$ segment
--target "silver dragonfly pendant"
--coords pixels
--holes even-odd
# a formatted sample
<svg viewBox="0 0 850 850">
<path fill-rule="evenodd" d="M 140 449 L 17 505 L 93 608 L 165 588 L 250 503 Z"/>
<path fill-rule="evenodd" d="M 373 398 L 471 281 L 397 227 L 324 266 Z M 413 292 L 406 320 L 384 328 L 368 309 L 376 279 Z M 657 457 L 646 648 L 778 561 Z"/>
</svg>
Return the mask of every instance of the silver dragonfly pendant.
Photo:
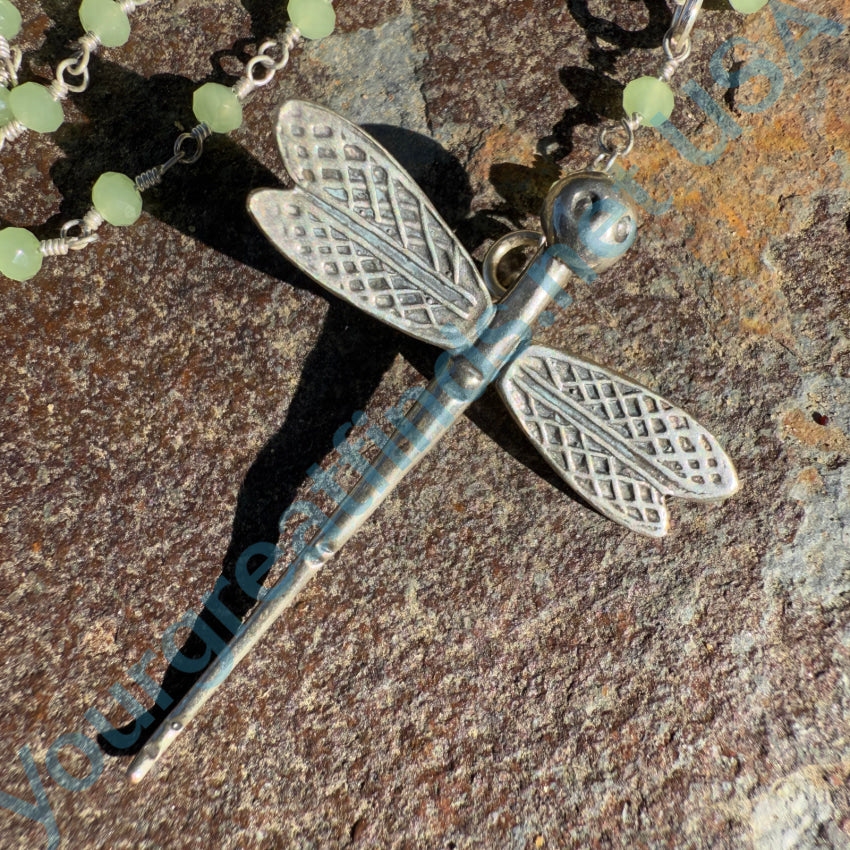
<svg viewBox="0 0 850 850">
<path fill-rule="evenodd" d="M 530 344 L 531 329 L 549 307 L 568 304 L 567 284 L 607 268 L 635 241 L 636 209 L 605 172 L 585 171 L 568 175 L 553 186 L 542 208 L 542 234 L 523 232 L 503 237 L 485 261 L 485 278 L 419 187 L 390 154 L 361 129 L 335 113 L 311 103 L 290 101 L 279 110 L 277 136 L 284 164 L 296 186 L 289 190 L 260 190 L 250 195 L 249 211 L 274 245 L 293 263 L 321 285 L 372 316 L 416 338 L 445 349 L 434 376 L 382 446 L 377 458 L 291 563 L 282 579 L 269 591 L 227 647 L 226 662 L 219 656 L 143 748 L 129 769 L 132 781 L 139 781 L 198 711 L 235 663 L 245 656 L 320 567 L 355 533 L 395 487 L 489 384 L 493 383 L 522 430 L 559 476 L 598 512 L 636 532 L 658 538 L 668 529 L 667 496 L 709 501 L 729 497 L 739 487 L 734 467 L 716 439 L 687 413 L 646 388 L 603 367 L 558 350 Z M 538 252 L 509 290 L 502 289 L 496 270 L 502 252 L 534 243 Z"/>
</svg>

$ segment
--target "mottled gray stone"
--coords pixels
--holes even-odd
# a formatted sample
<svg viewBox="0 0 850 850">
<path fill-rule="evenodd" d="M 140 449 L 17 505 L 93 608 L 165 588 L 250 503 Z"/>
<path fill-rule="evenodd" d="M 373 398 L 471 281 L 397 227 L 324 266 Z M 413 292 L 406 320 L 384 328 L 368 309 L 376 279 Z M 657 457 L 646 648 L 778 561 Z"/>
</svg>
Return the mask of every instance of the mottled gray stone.
<svg viewBox="0 0 850 850">
<path fill-rule="evenodd" d="M 243 209 L 250 190 L 285 181 L 272 134 L 278 103 L 291 96 L 320 102 L 378 127 L 384 141 L 421 171 L 429 192 L 476 258 L 509 227 L 536 226 L 541 199 L 559 171 L 590 162 L 599 121 L 616 116 L 622 84 L 658 68 L 669 11 L 660 3 L 595 4 L 489 0 L 339 0 L 339 33 L 293 54 L 291 67 L 245 107 L 245 126 L 228 138 L 212 138 L 196 167 L 174 170 L 129 231 L 103 227 L 102 240 L 74 257 L 51 259 L 33 282 L 5 286 L 0 306 L 0 743 L 0 791 L 35 799 L 17 753 L 28 746 L 66 847 L 84 850 L 343 848 L 700 848 L 846 847 L 850 828 L 850 617 L 846 590 L 850 444 L 850 262 L 847 98 L 850 38 L 817 36 L 801 50 L 803 73 L 791 74 L 770 10 L 746 17 L 709 3 L 676 88 L 692 76 L 744 129 L 712 167 L 690 165 L 655 131 L 642 132 L 627 165 L 652 198 L 672 201 L 663 215 L 642 211 L 637 245 L 620 266 L 574 293 L 576 300 L 539 339 L 632 375 L 690 411 L 721 438 L 740 471 L 742 491 L 723 505 L 673 503 L 671 535 L 662 541 L 636 538 L 582 507 L 548 472 L 492 393 L 476 404 L 237 670 L 143 787 L 125 785 L 127 757 L 104 753 L 104 772 L 86 792 L 66 791 L 46 773 L 45 754 L 60 734 L 93 731 L 83 717 L 92 705 L 119 727 L 131 718 L 109 693 L 118 682 L 148 710 L 154 701 L 126 672 L 150 650 L 150 677 L 173 689 L 161 638 L 188 610 L 196 610 L 248 544 L 277 539 L 277 519 L 292 502 L 313 497 L 306 474 L 312 463 L 334 463 L 333 434 L 359 410 L 384 428 L 386 409 L 432 373 L 437 354 L 365 319 L 298 275 L 259 235 Z M 168 158 L 177 132 L 192 126 L 191 91 L 201 81 L 233 82 L 246 38 L 276 33 L 284 19 L 276 3 L 193 0 L 140 7 L 130 42 L 93 62 L 91 90 L 66 100 L 67 126 L 52 137 L 28 137 L 3 153 L 2 223 L 31 226 L 45 239 L 86 210 L 91 183 L 103 169 L 132 173 Z M 730 94 L 712 82 L 708 59 L 731 34 L 764 45 L 784 76 L 783 96 L 763 114 L 739 109 L 762 93 L 763 77 Z M 74 5 L 21 0 L 26 79 L 48 72 L 78 33 Z M 43 847 L 44 828 L 0 806 L 0 850 Z M 717 138 L 698 107 L 680 93 L 673 123 L 704 148 Z M 839 20 L 847 10 L 833 0 L 811 0 L 805 9 Z M 68 749 L 62 764 L 81 777 L 89 763 Z"/>
<path fill-rule="evenodd" d="M 830 788 L 820 770 L 811 767 L 797 771 L 777 782 L 769 791 L 758 798 L 754 807 L 752 819 L 754 843 L 756 850 L 814 850 L 818 848 L 840 850 L 850 847 L 850 836 L 830 828 L 834 825 L 836 811 L 832 803 Z"/>
<path fill-rule="evenodd" d="M 376 27 L 342 34 L 333 39 L 310 43 L 304 50 L 305 57 L 322 65 L 323 72 L 337 79 L 346 79 L 355 83 L 332 87 L 322 104 L 344 115 L 355 123 L 364 124 L 382 123 L 421 133 L 427 134 L 426 105 L 422 95 L 419 71 L 426 55 L 415 42 L 410 14 L 406 12 Z"/>
</svg>

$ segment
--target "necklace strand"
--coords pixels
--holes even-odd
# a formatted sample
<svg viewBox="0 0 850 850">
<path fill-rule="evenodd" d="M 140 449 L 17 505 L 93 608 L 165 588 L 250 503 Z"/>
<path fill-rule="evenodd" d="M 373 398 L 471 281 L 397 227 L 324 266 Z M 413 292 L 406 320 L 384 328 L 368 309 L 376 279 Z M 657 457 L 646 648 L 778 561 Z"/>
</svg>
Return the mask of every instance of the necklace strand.
<svg viewBox="0 0 850 850">
<path fill-rule="evenodd" d="M 18 281 L 29 280 L 39 272 L 43 258 L 68 255 L 70 251 L 80 251 L 99 238 L 96 232 L 105 221 L 118 227 L 133 224 L 141 214 L 143 192 L 159 184 L 173 166 L 195 164 L 203 153 L 203 142 L 214 133 L 228 133 L 241 126 L 242 104 L 259 88 L 269 84 L 289 63 L 291 52 L 303 36 L 315 40 L 327 36 L 336 25 L 332 0 L 290 0 L 288 11 L 290 19 L 281 36 L 261 43 L 256 55 L 246 63 L 241 77 L 230 87 L 215 83 L 206 83 L 194 92 L 193 107 L 198 124 L 176 138 L 172 154 L 166 161 L 145 170 L 133 179 L 110 171 L 100 175 L 92 190 L 92 205 L 82 218 L 64 222 L 57 237 L 39 241 L 30 231 L 16 226 L 0 230 L 0 274 Z M 110 38 L 109 17 L 103 15 L 93 23 L 91 15 L 85 15 L 87 0 L 80 6 L 80 20 L 91 27 L 72 46 L 72 55 L 61 62 L 49 87 L 34 83 L 17 84 L 23 52 L 8 43 L 20 28 L 20 16 L 9 0 L 0 0 L 0 120 L 8 119 L 0 128 L 0 150 L 30 130 L 53 133 L 64 120 L 60 102 L 70 94 L 85 91 L 90 84 L 89 62 L 100 46 L 121 46 L 129 37 L 129 21 L 118 37 Z M 123 14 L 122 23 L 131 11 L 150 0 L 98 0 L 101 11 Z M 80 83 L 69 83 L 65 75 L 80 77 Z M 45 112 L 50 120 L 39 120 Z M 42 109 L 26 109 L 34 104 Z"/>
<path fill-rule="evenodd" d="M 133 224 L 142 212 L 142 193 L 160 183 L 173 166 L 194 164 L 202 156 L 204 141 L 214 133 L 229 133 L 241 125 L 242 105 L 256 89 L 268 84 L 288 65 L 291 53 L 303 36 L 315 40 L 332 33 L 336 20 L 331 0 L 290 0 L 288 7 L 290 20 L 280 37 L 262 42 L 256 55 L 246 63 L 241 78 L 231 87 L 208 82 L 195 91 L 193 105 L 198 124 L 175 139 L 171 157 L 131 178 L 114 172 L 103 173 L 93 187 L 92 207 L 80 218 L 63 223 L 58 237 L 40 240 L 25 228 L 11 227 L 0 230 L 0 274 L 21 282 L 37 275 L 45 257 L 64 256 L 83 249 L 99 238 L 97 231 L 105 221 L 117 227 Z M 10 0 L 0 0 L 0 122 L 0 151 L 29 130 L 52 133 L 64 120 L 60 102 L 70 94 L 85 91 L 90 84 L 89 62 L 100 46 L 119 47 L 129 39 L 129 15 L 150 0 L 83 0 L 79 13 L 86 31 L 72 46 L 72 55 L 60 62 L 50 86 L 17 82 L 23 53 L 8 42 L 20 29 L 20 16 Z M 605 125 L 597 135 L 598 152 L 591 169 L 608 173 L 619 158 L 631 153 L 639 126 L 658 126 L 671 117 L 675 100 L 669 81 L 691 54 L 691 34 L 702 5 L 702 0 L 676 0 L 676 10 L 662 43 L 666 57 L 656 77 L 644 76 L 628 82 L 623 93 L 624 116 L 619 123 Z M 746 14 L 759 10 L 768 0 L 729 0 L 733 7 Z M 42 107 L 35 119 L 20 105 L 16 114 L 15 103 L 34 103 Z M 69 82 L 67 76 L 80 78 L 78 83 Z M 46 112 L 50 121 L 39 118 Z"/>
</svg>

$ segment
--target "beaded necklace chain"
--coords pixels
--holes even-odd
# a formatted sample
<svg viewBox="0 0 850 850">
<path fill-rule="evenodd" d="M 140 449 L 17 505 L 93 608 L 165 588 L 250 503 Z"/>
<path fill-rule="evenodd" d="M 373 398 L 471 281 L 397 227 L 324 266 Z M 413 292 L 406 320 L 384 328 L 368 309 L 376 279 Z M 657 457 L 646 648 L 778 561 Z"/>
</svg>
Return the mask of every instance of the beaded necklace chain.
<svg viewBox="0 0 850 850">
<path fill-rule="evenodd" d="M 204 141 L 214 133 L 230 133 L 242 123 L 242 105 L 257 88 L 267 85 L 288 63 L 291 52 L 303 36 L 314 41 L 328 36 L 336 26 L 332 0 L 288 0 L 289 23 L 280 37 L 263 42 L 233 87 L 207 82 L 194 91 L 193 110 L 199 124 L 176 138 L 171 156 L 133 178 L 113 171 L 101 175 L 92 188 L 92 205 L 82 218 L 65 221 L 57 238 L 41 240 L 23 227 L 10 227 L 0 230 L 0 274 L 17 281 L 25 281 L 37 275 L 45 257 L 63 256 L 83 249 L 99 238 L 96 232 L 104 222 L 119 228 L 133 224 L 142 212 L 142 193 L 161 182 L 166 173 L 177 164 L 192 165 L 201 157 Z M 11 0 L 0 0 L 0 151 L 28 131 L 50 134 L 65 121 L 61 102 L 71 94 L 85 91 L 90 84 L 89 61 L 100 47 L 121 47 L 130 38 L 130 14 L 150 0 L 83 0 L 78 13 L 85 34 L 72 44 L 72 55 L 60 62 L 50 85 L 17 81 L 23 54 L 10 44 L 20 31 L 23 19 Z M 624 119 L 617 125 L 603 127 L 598 136 L 599 152 L 593 167 L 608 172 L 619 157 L 626 155 L 633 149 L 636 130 L 642 125 L 657 127 L 669 118 L 673 110 L 674 96 L 669 81 L 691 52 L 690 36 L 703 0 L 677 0 L 673 21 L 662 42 L 666 58 L 657 77 L 641 76 L 626 85 L 623 96 Z M 762 7 L 768 0 L 729 0 L 739 12 L 750 13 Z"/>
<path fill-rule="evenodd" d="M 0 230 L 0 274 L 17 281 L 25 281 L 37 275 L 45 257 L 61 256 L 83 249 L 99 238 L 96 232 L 104 222 L 119 227 L 132 225 L 142 213 L 142 192 L 160 183 L 167 172 L 177 164 L 192 165 L 201 157 L 204 141 L 214 133 L 230 133 L 242 124 L 242 103 L 258 88 L 267 84 L 289 63 L 290 53 L 302 37 L 314 40 L 326 37 L 335 29 L 335 15 L 331 0 L 288 0 L 289 24 L 278 38 L 263 42 L 233 87 L 207 82 L 193 93 L 193 110 L 199 124 L 176 138 L 170 158 L 132 178 L 113 171 L 101 175 L 92 188 L 92 206 L 84 216 L 64 223 L 57 238 L 41 240 L 25 228 L 11 227 Z M 10 0 L 0 0 L 0 151 L 28 131 L 50 134 L 65 121 L 61 102 L 72 93 L 84 92 L 90 84 L 89 61 L 100 47 L 120 47 L 130 39 L 130 14 L 150 0 L 83 0 L 78 13 L 85 34 L 72 45 L 72 55 L 60 62 L 50 85 L 17 81 L 23 54 L 10 44 L 20 31 L 22 17 Z M 607 172 L 618 158 L 631 152 L 638 126 L 658 126 L 671 116 L 675 99 L 669 81 L 691 52 L 690 35 L 703 0 L 678 0 L 673 22 L 662 43 L 667 58 L 657 77 L 644 76 L 631 81 L 624 89 L 623 104 L 625 115 L 619 125 L 603 127 L 598 136 L 600 152 L 593 166 Z M 747 13 L 760 9 L 768 0 L 729 0 L 736 10 Z"/>
<path fill-rule="evenodd" d="M 262 42 L 256 55 L 247 62 L 242 75 L 232 87 L 206 82 L 193 93 L 193 112 L 199 124 L 176 138 L 170 158 L 132 178 L 118 172 L 106 172 L 97 179 L 92 190 L 92 206 L 82 218 L 64 222 L 58 238 L 40 240 L 25 228 L 11 227 L 0 230 L 0 274 L 17 281 L 29 280 L 40 271 L 44 257 L 60 256 L 83 249 L 100 237 L 95 233 L 104 222 L 119 227 L 133 225 L 142 212 L 142 192 L 160 183 L 168 171 L 178 164 L 191 165 L 201 157 L 204 141 L 214 133 L 231 133 L 242 124 L 242 105 L 257 88 L 267 85 L 288 64 L 291 52 L 302 37 L 316 41 L 327 36 L 335 28 L 335 13 L 331 0 L 288 0 L 289 23 L 280 37 Z M 10 0 L 0 0 L 0 151 L 27 132 L 52 133 L 65 121 L 62 102 L 70 94 L 86 91 L 90 83 L 89 63 L 100 47 L 112 48 L 124 45 L 130 39 L 130 13 L 150 0 L 82 0 L 78 13 L 85 34 L 72 44 L 72 55 L 58 64 L 53 81 L 47 86 L 33 82 L 19 83 L 18 76 L 23 56 L 20 49 L 9 44 L 21 31 L 22 17 Z"/>
</svg>

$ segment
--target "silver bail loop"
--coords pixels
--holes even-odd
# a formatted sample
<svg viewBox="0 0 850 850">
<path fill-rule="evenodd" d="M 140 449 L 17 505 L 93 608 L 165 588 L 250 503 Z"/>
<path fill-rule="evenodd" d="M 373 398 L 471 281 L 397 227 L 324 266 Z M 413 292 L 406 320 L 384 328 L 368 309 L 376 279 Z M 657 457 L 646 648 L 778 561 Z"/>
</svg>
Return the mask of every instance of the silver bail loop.
<svg viewBox="0 0 850 850">
<path fill-rule="evenodd" d="M 499 265 L 506 256 L 516 250 L 541 248 L 545 240 L 543 234 L 537 231 L 524 230 L 511 232 L 499 238 L 488 250 L 482 264 L 482 277 L 489 292 L 496 303 L 506 295 L 521 273 L 508 275 L 506 279 L 500 278 Z"/>
</svg>

